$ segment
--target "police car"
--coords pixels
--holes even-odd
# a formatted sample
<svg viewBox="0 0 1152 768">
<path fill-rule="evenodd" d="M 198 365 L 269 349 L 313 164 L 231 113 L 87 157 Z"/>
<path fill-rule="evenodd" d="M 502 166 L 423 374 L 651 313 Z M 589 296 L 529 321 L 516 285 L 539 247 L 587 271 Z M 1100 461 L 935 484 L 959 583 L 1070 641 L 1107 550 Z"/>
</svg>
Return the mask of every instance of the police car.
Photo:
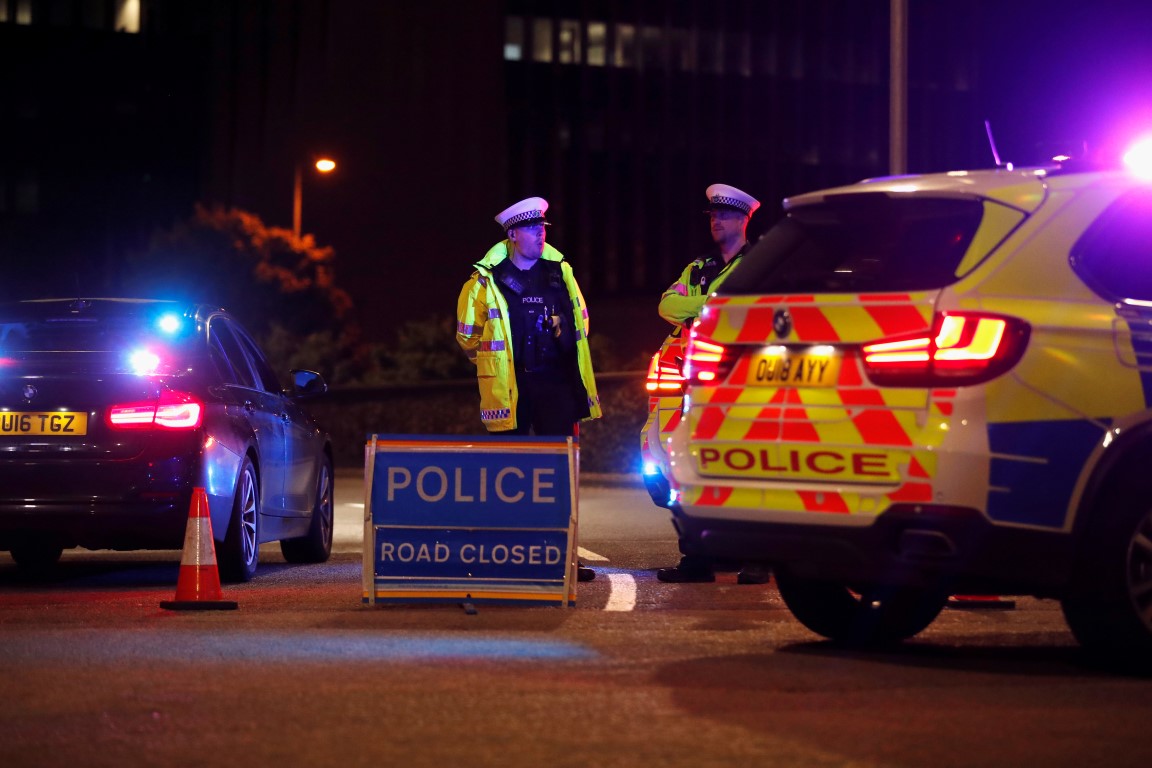
<svg viewBox="0 0 1152 768">
<path fill-rule="evenodd" d="M 1129 168 L 1076 167 L 1071 161 L 1063 166 L 883 178 L 785 199 L 785 217 L 762 238 L 708 303 L 686 341 L 684 412 L 667 445 L 675 523 L 699 554 L 771 564 L 783 599 L 798 620 L 819 635 L 850 645 L 886 644 L 912 637 L 933 622 L 950 594 L 1017 594 L 1059 599 L 1075 638 L 1097 654 L 1152 659 L 1152 181 Z"/>
<path fill-rule="evenodd" d="M 658 506 L 668 508 L 672 502 L 667 471 L 667 456 L 665 446 L 667 439 L 681 420 L 684 385 L 682 370 L 684 349 L 682 329 L 678 328 L 666 338 L 660 349 L 651 357 L 645 381 L 645 388 L 649 398 L 648 416 L 641 432 L 641 457 L 642 477 L 646 488 L 653 502 Z"/>
</svg>

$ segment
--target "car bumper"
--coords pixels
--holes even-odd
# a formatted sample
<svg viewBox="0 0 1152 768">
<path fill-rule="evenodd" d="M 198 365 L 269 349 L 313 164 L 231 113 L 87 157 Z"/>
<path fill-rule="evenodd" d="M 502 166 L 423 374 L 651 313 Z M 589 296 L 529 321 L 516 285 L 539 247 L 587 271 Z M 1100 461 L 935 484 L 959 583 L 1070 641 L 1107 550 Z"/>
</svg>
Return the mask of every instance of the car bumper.
<svg viewBox="0 0 1152 768">
<path fill-rule="evenodd" d="M 664 508 L 670 508 L 670 484 L 663 472 L 657 467 L 650 468 L 646 466 L 642 476 L 643 482 L 654 504 Z"/>
<path fill-rule="evenodd" d="M 0 551 L 30 540 L 50 541 L 66 548 L 77 546 L 93 549 L 178 549 L 182 547 L 194 488 L 203 487 L 207 491 L 214 538 L 220 542 L 226 534 L 232 507 L 237 471 L 237 457 L 229 451 L 215 450 L 190 456 L 171 456 L 125 462 L 0 462 Z"/>
<path fill-rule="evenodd" d="M 885 584 L 936 588 L 942 586 L 952 592 L 1059 595 L 1068 582 L 1074 552 L 1071 535 L 993 525 L 976 509 L 927 505 L 896 505 L 877 517 L 871 525 L 850 527 L 692 517 L 673 506 L 674 522 L 686 546 L 695 554 L 744 562 L 761 562 L 809 578 L 848 584 Z"/>
<path fill-rule="evenodd" d="M 39 503 L 14 505 L 10 502 L 0 503 L 0 550 L 8 550 L 30 540 L 54 543 L 64 548 L 79 546 L 90 549 L 134 550 L 139 549 L 181 549 L 189 513 L 189 494 L 184 494 L 184 500 L 157 501 L 108 504 L 94 501 L 87 504 L 69 503 Z"/>
</svg>

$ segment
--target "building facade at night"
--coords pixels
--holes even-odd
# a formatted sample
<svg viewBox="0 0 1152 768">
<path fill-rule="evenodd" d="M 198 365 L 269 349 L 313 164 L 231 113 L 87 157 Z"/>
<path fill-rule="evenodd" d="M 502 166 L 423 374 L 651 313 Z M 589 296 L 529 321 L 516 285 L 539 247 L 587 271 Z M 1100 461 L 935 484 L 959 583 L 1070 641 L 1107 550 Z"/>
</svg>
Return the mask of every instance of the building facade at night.
<svg viewBox="0 0 1152 768">
<path fill-rule="evenodd" d="M 759 231 L 778 214 L 780 200 L 787 195 L 888 172 L 889 10 L 888 0 L 792 2 L 544 2 L 510 0 L 505 21 L 505 74 L 509 97 L 509 182 L 515 189 L 531 189 L 549 179 L 564 222 L 582 234 L 575 253 L 599 266 L 586 282 L 611 294 L 660 289 L 706 244 L 707 227 L 700 216 L 708 183 L 729 182 L 757 196 L 765 204 L 752 229 Z M 911 80 L 914 136 L 933 135 L 933 142 L 911 142 L 910 168 L 938 171 L 940 163 L 971 158 L 978 122 L 972 108 L 977 61 L 961 30 L 972 21 L 943 7 L 931 21 L 912 30 L 916 77 Z"/>
<path fill-rule="evenodd" d="M 203 149 L 203 133 L 189 116 L 204 97 L 197 62 L 202 57 L 181 38 L 160 42 L 141 31 L 141 4 L 135 0 L 87 0 L 81 3 L 40 0 L 0 0 L 0 258 L 6 271 L 0 296 L 13 297 L 34 293 L 104 292 L 122 251 L 143 245 L 152 226 L 171 222 L 174 211 L 186 211 L 199 192 L 199 157 Z"/>
<path fill-rule="evenodd" d="M 596 320 L 647 307 L 657 330 L 656 299 L 685 263 L 709 246 L 701 205 L 710 182 L 734 183 L 764 202 L 749 231 L 757 235 L 777 216 L 782 197 L 889 172 L 889 0 L 499 0 L 418 5 L 387 0 L 208 0 L 191 4 L 141 0 L 0 0 L 0 185 L 0 256 L 22 264 L 21 279 L 76 272 L 73 282 L 115 289 L 118 254 L 146 243 L 150 232 L 189 215 L 195 202 L 252 210 L 271 225 L 291 226 L 294 170 L 321 152 L 335 157 L 339 168 L 327 178 L 303 173 L 303 229 L 337 250 L 337 282 L 350 291 L 369 337 L 382 339 L 408 318 L 451 312 L 471 263 L 502 235 L 492 216 L 514 200 L 538 194 L 551 200 L 549 239 L 571 259 Z M 1028 39 L 1012 26 L 1047 5 L 1027 0 L 1006 4 L 913 2 L 907 19 L 908 171 L 934 171 L 993 164 L 983 120 L 996 122 L 1006 98 L 989 96 L 992 85 L 1034 79 L 1036 60 L 1017 56 L 1005 42 Z"/>
</svg>

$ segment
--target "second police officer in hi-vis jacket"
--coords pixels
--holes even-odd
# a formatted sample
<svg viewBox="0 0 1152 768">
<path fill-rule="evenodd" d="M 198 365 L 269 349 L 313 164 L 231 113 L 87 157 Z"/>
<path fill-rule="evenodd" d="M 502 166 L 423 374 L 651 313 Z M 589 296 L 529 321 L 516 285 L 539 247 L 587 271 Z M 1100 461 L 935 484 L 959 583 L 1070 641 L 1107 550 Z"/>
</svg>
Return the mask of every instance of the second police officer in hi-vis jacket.
<svg viewBox="0 0 1152 768">
<path fill-rule="evenodd" d="M 685 333 L 699 314 L 710 293 L 716 290 L 750 247 L 746 232 L 750 218 L 760 205 L 759 201 L 738 188 L 723 184 L 712 184 L 706 191 L 710 230 L 715 247 L 714 251 L 690 263 L 675 282 L 662 294 L 658 309 L 660 315 L 675 327 L 673 335 Z M 677 566 L 658 569 L 657 577 L 660 581 L 677 583 L 714 581 L 714 564 L 710 558 L 685 550 L 685 543 L 681 541 L 681 560 Z M 768 582 L 768 574 L 758 568 L 746 567 L 738 575 L 738 583 L 759 584 Z"/>
</svg>

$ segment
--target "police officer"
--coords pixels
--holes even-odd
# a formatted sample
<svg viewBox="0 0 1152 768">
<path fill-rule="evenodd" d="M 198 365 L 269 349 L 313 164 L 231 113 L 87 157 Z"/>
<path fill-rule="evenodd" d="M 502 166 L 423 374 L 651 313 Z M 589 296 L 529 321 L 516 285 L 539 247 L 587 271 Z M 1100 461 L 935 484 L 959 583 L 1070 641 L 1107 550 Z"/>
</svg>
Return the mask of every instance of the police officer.
<svg viewBox="0 0 1152 768">
<path fill-rule="evenodd" d="M 476 366 L 480 397 L 481 419 L 489 432 L 509 435 L 576 436 L 579 421 L 601 417 L 587 336 L 588 316 L 584 300 L 570 266 L 559 251 L 545 242 L 547 200 L 532 196 L 507 207 L 494 218 L 505 230 L 506 238 L 489 249 L 461 290 L 457 310 L 457 342 Z M 580 566 L 579 579 L 583 582 L 594 578 L 593 570 Z"/>
<path fill-rule="evenodd" d="M 713 184 L 706 189 L 708 204 L 705 211 L 709 217 L 710 229 L 716 250 L 690 263 L 677 280 L 662 294 L 658 309 L 660 315 L 679 330 L 690 326 L 700 312 L 709 294 L 714 291 L 736 265 L 749 247 L 746 231 L 751 216 L 760 206 L 759 201 L 737 188 L 723 184 Z"/>
<path fill-rule="evenodd" d="M 690 263 L 676 280 L 662 295 L 658 309 L 660 315 L 675 327 L 673 335 L 683 334 L 699 314 L 708 297 L 724 280 L 749 248 L 746 230 L 752 214 L 760 207 L 759 201 L 738 188 L 723 184 L 712 184 L 706 189 L 707 207 L 712 238 L 716 247 L 714 251 Z M 714 564 L 709 557 L 685 551 L 685 542 L 681 540 L 682 557 L 678 566 L 658 569 L 657 577 L 660 581 L 677 583 L 715 581 Z M 759 568 L 746 567 L 738 574 L 738 582 L 745 584 L 767 583 L 768 575 Z"/>
</svg>

